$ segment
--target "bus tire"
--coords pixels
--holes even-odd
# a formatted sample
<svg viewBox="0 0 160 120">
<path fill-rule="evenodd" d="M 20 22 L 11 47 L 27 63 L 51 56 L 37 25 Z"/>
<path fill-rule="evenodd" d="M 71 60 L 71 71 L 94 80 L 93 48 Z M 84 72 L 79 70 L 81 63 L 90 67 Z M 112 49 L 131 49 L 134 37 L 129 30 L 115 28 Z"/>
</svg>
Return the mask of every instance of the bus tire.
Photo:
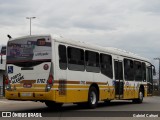
<svg viewBox="0 0 160 120">
<path fill-rule="evenodd" d="M 61 108 L 63 104 L 61 103 L 56 103 L 53 101 L 45 101 L 46 106 L 51 109 L 56 110 L 62 109 Z"/>
<path fill-rule="evenodd" d="M 143 101 L 143 95 L 144 97 L 143 92 L 144 91 L 140 90 L 138 95 L 138 99 L 133 99 L 133 103 L 142 103 Z"/>
<path fill-rule="evenodd" d="M 98 93 L 96 88 L 95 87 L 91 87 L 89 90 L 88 99 L 88 103 L 87 103 L 89 108 L 92 109 L 96 108 L 98 103 Z"/>
</svg>

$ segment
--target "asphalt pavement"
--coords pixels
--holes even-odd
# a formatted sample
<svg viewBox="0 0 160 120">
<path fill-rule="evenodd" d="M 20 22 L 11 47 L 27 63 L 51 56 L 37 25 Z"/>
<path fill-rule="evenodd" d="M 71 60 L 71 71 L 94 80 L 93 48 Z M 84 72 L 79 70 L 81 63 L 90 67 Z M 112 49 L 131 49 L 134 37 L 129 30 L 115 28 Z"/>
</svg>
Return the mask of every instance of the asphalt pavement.
<svg viewBox="0 0 160 120">
<path fill-rule="evenodd" d="M 80 106 L 80 107 L 75 104 L 64 104 L 61 110 L 56 111 L 50 109 L 46 107 L 44 103 L 28 101 L 13 101 L 4 99 L 0 99 L 0 111 L 3 112 L 8 112 L 15 113 L 12 119 L 20 119 L 19 116 L 17 117 L 16 115 L 25 115 L 22 117 L 27 117 L 33 113 L 37 114 L 38 118 L 31 118 L 34 119 L 38 119 L 38 120 L 46 118 L 45 120 L 48 119 L 56 119 L 61 120 L 59 119 L 71 120 L 76 118 L 76 120 L 82 119 L 86 119 L 88 120 L 92 119 L 101 120 L 99 119 L 108 120 L 112 120 L 116 119 L 120 120 L 122 118 L 127 120 L 129 116 L 131 120 L 136 118 L 135 117 L 139 119 L 150 119 L 151 117 L 155 119 L 160 119 L 156 117 L 160 117 L 160 97 L 156 96 L 152 96 L 154 97 L 146 97 L 143 102 L 142 104 L 133 104 L 131 101 L 125 100 L 120 101 L 116 100 L 111 101 L 108 105 L 102 102 L 99 102 L 98 107 L 95 109 L 88 109 Z M 38 113 L 39 115 L 42 114 L 39 118 Z M 22 118 L 25 119 L 29 119 L 27 118 Z"/>
</svg>

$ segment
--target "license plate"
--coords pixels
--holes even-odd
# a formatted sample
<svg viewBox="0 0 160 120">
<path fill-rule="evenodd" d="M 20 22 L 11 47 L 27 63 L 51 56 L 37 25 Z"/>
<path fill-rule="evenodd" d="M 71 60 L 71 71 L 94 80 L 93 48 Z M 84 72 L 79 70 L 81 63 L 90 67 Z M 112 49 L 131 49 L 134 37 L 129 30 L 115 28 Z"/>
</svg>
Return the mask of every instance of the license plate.
<svg viewBox="0 0 160 120">
<path fill-rule="evenodd" d="M 23 87 L 26 88 L 31 88 L 32 86 L 32 84 L 30 83 L 26 84 L 28 83 L 24 83 Z"/>
<path fill-rule="evenodd" d="M 22 93 L 21 96 L 26 97 L 31 97 L 32 95 L 32 93 Z"/>
</svg>

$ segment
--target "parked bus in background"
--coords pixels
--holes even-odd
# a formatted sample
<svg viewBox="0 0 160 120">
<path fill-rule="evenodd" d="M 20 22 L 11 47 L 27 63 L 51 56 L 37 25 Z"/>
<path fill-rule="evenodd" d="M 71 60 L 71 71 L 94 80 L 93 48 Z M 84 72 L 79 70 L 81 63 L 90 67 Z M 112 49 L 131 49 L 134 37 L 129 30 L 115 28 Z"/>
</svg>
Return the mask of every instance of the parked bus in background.
<svg viewBox="0 0 160 120">
<path fill-rule="evenodd" d="M 5 79 L 6 65 L 6 46 L 2 45 L 1 47 L 0 54 L 0 96 L 4 96 L 5 92 Z"/>
<path fill-rule="evenodd" d="M 6 55 L 6 46 L 2 46 L 1 49 L 1 54 Z"/>
<path fill-rule="evenodd" d="M 149 60 L 132 53 L 122 50 L 114 48 L 107 47 L 103 47 L 82 42 L 67 40 L 63 38 L 53 38 L 49 35 L 39 35 L 35 36 L 29 36 L 21 37 L 9 40 L 7 46 L 7 65 L 6 94 L 6 98 L 10 100 L 20 100 L 37 101 L 44 102 L 48 107 L 53 108 L 61 107 L 65 103 L 74 103 L 79 105 L 84 104 L 91 108 L 96 108 L 98 101 L 103 101 L 108 102 L 112 100 L 131 100 L 137 103 L 142 103 L 144 97 L 151 95 L 152 91 L 152 71 L 153 67 Z"/>
</svg>

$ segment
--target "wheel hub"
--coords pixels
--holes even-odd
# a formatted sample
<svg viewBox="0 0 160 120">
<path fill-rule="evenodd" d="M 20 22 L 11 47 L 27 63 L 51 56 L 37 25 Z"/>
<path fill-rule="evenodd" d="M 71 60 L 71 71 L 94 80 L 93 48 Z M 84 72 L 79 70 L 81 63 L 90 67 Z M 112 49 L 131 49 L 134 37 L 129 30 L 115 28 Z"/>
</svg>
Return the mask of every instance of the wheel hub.
<svg viewBox="0 0 160 120">
<path fill-rule="evenodd" d="M 97 103 L 96 102 L 96 96 L 95 92 L 91 92 L 91 96 L 90 97 L 92 105 L 93 104 Z"/>
</svg>

